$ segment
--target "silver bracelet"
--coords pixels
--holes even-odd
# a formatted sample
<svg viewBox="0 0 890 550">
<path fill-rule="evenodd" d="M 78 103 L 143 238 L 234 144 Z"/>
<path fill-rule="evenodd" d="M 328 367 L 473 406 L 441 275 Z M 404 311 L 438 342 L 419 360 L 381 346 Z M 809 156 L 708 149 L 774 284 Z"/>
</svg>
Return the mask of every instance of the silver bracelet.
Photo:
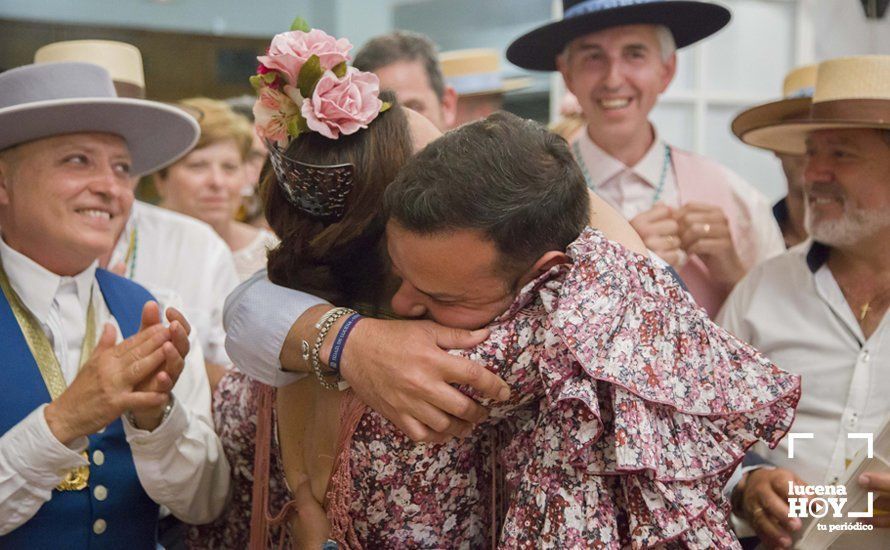
<svg viewBox="0 0 890 550">
<path fill-rule="evenodd" d="M 159 428 L 169 416 L 172 412 L 174 400 L 173 394 L 171 392 L 168 402 L 165 407 L 163 413 L 160 423 L 158 425 Z M 125 414 L 129 422 L 134 428 L 141 429 L 136 422 L 135 416 L 131 410 L 127 410 Z"/>
<path fill-rule="evenodd" d="M 316 326 L 320 329 L 310 353 L 311 366 L 320 384 L 325 388 L 331 390 L 339 390 L 338 384 L 332 384 L 325 379 L 325 375 L 322 371 L 322 364 L 320 360 L 320 351 L 325 339 L 330 331 L 339 319 L 345 316 L 350 315 L 357 312 L 349 308 L 343 307 L 338 307 L 325 314 Z"/>
<path fill-rule="evenodd" d="M 329 317 L 342 308 L 333 307 L 325 312 L 314 325 L 315 330 L 320 330 Z M 301 356 L 305 363 L 310 364 L 311 347 L 306 339 L 301 339 Z"/>
</svg>

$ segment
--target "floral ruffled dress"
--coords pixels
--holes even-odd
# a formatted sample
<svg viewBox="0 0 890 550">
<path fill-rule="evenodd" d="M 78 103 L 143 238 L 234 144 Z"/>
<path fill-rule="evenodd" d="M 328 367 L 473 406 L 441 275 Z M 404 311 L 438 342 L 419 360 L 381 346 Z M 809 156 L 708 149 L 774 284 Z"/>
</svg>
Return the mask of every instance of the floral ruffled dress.
<svg viewBox="0 0 890 550">
<path fill-rule="evenodd" d="M 750 446 L 760 439 L 774 446 L 791 426 L 800 392 L 800 378 L 782 371 L 749 346 L 714 324 L 665 269 L 609 240 L 589 228 L 567 249 L 573 263 L 558 266 L 525 287 L 509 310 L 492 323 L 490 339 L 464 354 L 501 375 L 513 390 L 508 403 L 484 403 L 492 409 L 491 419 L 470 437 L 440 445 L 414 445 L 390 423 L 352 398 L 344 402 L 341 450 L 329 488 L 327 505 L 335 537 L 348 547 L 475 548 L 493 545 L 492 524 L 505 520 L 496 546 L 504 548 L 732 548 L 738 544 L 728 525 L 728 509 L 721 488 Z M 493 470 L 500 468 L 506 481 L 506 517 L 497 519 Z"/>
</svg>

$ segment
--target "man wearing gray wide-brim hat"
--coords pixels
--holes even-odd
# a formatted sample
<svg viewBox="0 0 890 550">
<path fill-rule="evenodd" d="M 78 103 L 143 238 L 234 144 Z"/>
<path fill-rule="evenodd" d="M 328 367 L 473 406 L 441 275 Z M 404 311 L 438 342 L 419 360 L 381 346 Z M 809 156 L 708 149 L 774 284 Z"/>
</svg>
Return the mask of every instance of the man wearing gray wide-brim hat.
<svg viewBox="0 0 890 550">
<path fill-rule="evenodd" d="M 198 126 L 188 114 L 157 102 L 117 97 L 109 74 L 101 67 L 85 63 L 52 63 L 20 67 L 0 75 L 0 352 L 3 362 L 0 384 L 0 548 L 155 548 L 159 503 L 186 521 L 203 522 L 213 519 L 226 503 L 229 469 L 211 422 L 208 384 L 201 357 L 189 334 L 189 325 L 178 311 L 168 308 L 164 324 L 159 306 L 145 288 L 97 267 L 97 258 L 110 250 L 116 238 L 114 219 L 127 213 L 133 200 L 134 175 L 155 171 L 185 154 L 198 138 Z"/>
<path fill-rule="evenodd" d="M 717 32 L 730 21 L 730 11 L 714 2 L 669 0 L 563 0 L 564 18 L 537 28 L 514 40 L 505 53 L 508 61 L 531 70 L 560 71 L 568 89 L 577 97 L 587 124 L 568 140 L 590 188 L 629 219 L 648 247 L 676 268 L 698 303 L 714 316 L 735 283 L 755 264 L 784 250 L 782 239 L 766 198 L 745 180 L 718 163 L 667 144 L 648 117 L 676 73 L 676 49 L 693 44 Z"/>
<path fill-rule="evenodd" d="M 225 336 L 222 320 L 224 298 L 237 286 L 238 279 L 230 249 L 213 229 L 193 218 L 136 199 L 128 214 L 114 220 L 118 230 L 116 245 L 99 259 L 101 265 L 138 283 L 162 300 L 169 291 L 181 298 L 183 312 L 191 323 L 209 372 L 217 373 L 232 364 L 224 350 Z M 57 62 L 87 62 L 101 66 L 109 72 L 119 97 L 144 98 L 146 93 L 142 57 L 139 49 L 128 43 L 103 40 L 74 40 L 48 44 L 35 51 L 34 62 L 38 64 Z"/>
</svg>

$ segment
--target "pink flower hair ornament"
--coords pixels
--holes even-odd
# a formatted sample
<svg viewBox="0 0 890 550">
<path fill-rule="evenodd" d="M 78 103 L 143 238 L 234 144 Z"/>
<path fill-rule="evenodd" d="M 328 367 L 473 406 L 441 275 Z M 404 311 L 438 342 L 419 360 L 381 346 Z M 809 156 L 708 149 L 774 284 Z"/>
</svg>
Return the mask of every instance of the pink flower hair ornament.
<svg viewBox="0 0 890 550">
<path fill-rule="evenodd" d="M 290 141 L 307 132 L 316 132 L 333 141 L 343 135 L 351 135 L 368 126 L 380 113 L 392 105 L 379 99 L 379 80 L 376 75 L 347 66 L 351 45 L 347 39 L 337 39 L 318 29 L 310 29 L 304 19 L 296 18 L 289 31 L 275 36 L 265 56 L 259 56 L 257 74 L 249 78 L 258 95 L 253 109 L 256 133 L 267 142 L 272 166 L 289 202 L 305 213 L 326 223 L 338 221 L 345 214 L 347 197 L 352 188 L 354 168 L 351 164 L 320 166 L 305 163 L 284 154 Z"/>
<path fill-rule="evenodd" d="M 290 140 L 305 132 L 314 131 L 330 139 L 336 139 L 341 135 L 350 135 L 364 128 L 391 105 L 379 99 L 379 80 L 376 75 L 347 66 L 351 44 L 346 38 L 337 39 L 318 29 L 310 29 L 304 20 L 298 18 L 292 26 L 292 30 L 274 36 L 266 55 L 257 57 L 260 64 L 256 74 L 249 79 L 259 95 L 254 107 L 255 127 L 259 136 L 285 149 Z"/>
</svg>

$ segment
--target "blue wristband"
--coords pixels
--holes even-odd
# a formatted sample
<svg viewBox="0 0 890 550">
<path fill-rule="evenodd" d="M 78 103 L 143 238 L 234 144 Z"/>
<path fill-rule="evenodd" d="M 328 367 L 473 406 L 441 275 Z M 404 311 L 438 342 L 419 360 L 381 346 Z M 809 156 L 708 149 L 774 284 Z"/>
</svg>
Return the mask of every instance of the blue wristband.
<svg viewBox="0 0 890 550">
<path fill-rule="evenodd" d="M 352 313 L 346 320 L 338 332 L 335 339 L 330 356 L 329 367 L 333 372 L 333 374 L 339 376 L 340 366 L 340 361 L 347 337 L 357 323 L 363 317 L 358 313 Z"/>
</svg>

